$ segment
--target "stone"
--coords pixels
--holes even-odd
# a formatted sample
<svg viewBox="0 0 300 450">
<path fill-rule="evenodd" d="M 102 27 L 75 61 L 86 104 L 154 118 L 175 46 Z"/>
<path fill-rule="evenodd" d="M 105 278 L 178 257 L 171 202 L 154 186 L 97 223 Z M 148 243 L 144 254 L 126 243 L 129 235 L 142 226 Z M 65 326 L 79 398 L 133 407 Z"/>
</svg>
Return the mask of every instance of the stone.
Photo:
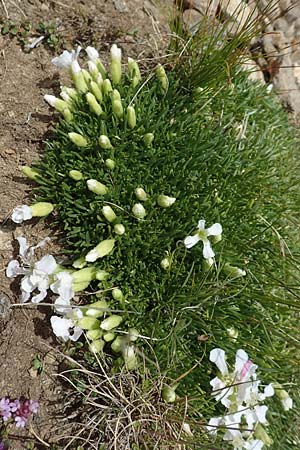
<svg viewBox="0 0 300 450">
<path fill-rule="evenodd" d="M 265 83 L 265 81 L 263 73 L 260 69 L 258 65 L 252 60 L 250 58 L 246 58 L 243 62 L 242 66 L 245 70 L 250 71 L 249 76 L 248 78 L 253 81 L 258 81 L 262 84 L 264 85 Z"/>
<path fill-rule="evenodd" d="M 185 28 L 191 32 L 192 33 L 196 33 L 198 26 L 199 28 L 199 24 L 203 18 L 203 15 L 199 12 L 193 9 L 188 9 L 183 12 L 183 21 Z"/>
<path fill-rule="evenodd" d="M 190 9 L 195 10 L 199 12 L 203 15 L 209 16 L 210 17 L 215 16 L 218 8 L 219 2 L 218 0 L 208 0 L 210 1 L 204 0 L 176 0 L 177 5 L 182 9 L 185 11 L 185 10 Z"/>
</svg>

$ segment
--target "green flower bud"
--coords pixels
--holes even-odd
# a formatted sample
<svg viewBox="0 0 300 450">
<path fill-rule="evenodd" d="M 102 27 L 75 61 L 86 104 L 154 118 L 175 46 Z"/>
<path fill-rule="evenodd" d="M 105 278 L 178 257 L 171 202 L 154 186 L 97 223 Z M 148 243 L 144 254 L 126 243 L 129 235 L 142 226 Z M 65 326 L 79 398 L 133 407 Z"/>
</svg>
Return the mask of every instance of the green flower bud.
<svg viewBox="0 0 300 450">
<path fill-rule="evenodd" d="M 114 288 L 113 290 L 112 288 L 112 297 L 117 301 L 121 303 L 123 302 L 123 295 L 122 291 L 118 288 Z"/>
<path fill-rule="evenodd" d="M 137 203 L 132 207 L 132 211 L 135 217 L 139 219 L 143 219 L 146 215 L 146 213 L 145 209 L 141 203 Z"/>
<path fill-rule="evenodd" d="M 148 148 L 152 143 L 154 139 L 154 134 L 152 133 L 146 133 L 143 137 L 143 141 Z"/>
<path fill-rule="evenodd" d="M 106 280 L 109 276 L 109 273 L 103 270 L 97 270 L 96 273 L 95 277 L 98 281 L 102 281 Z"/>
<path fill-rule="evenodd" d="M 222 235 L 220 234 L 221 235 L 216 235 L 211 237 L 211 239 L 213 243 L 217 243 L 221 241 L 222 239 Z"/>
<path fill-rule="evenodd" d="M 114 339 L 116 335 L 114 333 L 110 332 L 103 335 L 103 337 L 104 341 L 106 342 L 110 342 Z"/>
<path fill-rule="evenodd" d="M 174 204 L 174 203 L 176 200 L 176 198 L 167 196 L 162 194 L 158 196 L 157 201 L 158 205 L 164 208 L 167 208 Z"/>
<path fill-rule="evenodd" d="M 63 86 L 62 89 L 62 91 L 66 93 L 70 98 L 74 100 L 78 98 L 78 94 L 76 90 L 77 89 L 66 87 L 67 86 Z"/>
<path fill-rule="evenodd" d="M 205 272 L 209 271 L 214 264 L 215 262 L 214 258 L 206 258 L 208 259 L 203 259 L 202 263 L 203 271 Z"/>
<path fill-rule="evenodd" d="M 32 168 L 28 166 L 22 166 L 21 169 L 22 173 L 28 178 L 37 182 L 39 182 L 39 176 L 40 178 L 39 172 Z"/>
<path fill-rule="evenodd" d="M 111 83 L 109 79 L 104 79 L 104 80 L 101 87 L 102 89 L 103 94 L 106 95 L 113 91 L 113 89 Z"/>
<path fill-rule="evenodd" d="M 99 59 L 101 58 L 97 58 L 96 63 L 96 65 L 103 79 L 105 79 L 107 75 L 107 72 L 101 60 Z"/>
<path fill-rule="evenodd" d="M 91 81 L 90 86 L 90 88 L 96 99 L 101 103 L 103 99 L 102 93 L 98 85 L 95 81 Z"/>
<path fill-rule="evenodd" d="M 98 195 L 104 195 L 108 193 L 108 188 L 103 184 L 98 181 L 93 179 L 89 179 L 88 181 L 87 179 L 87 186 L 89 190 Z"/>
<path fill-rule="evenodd" d="M 165 258 L 161 261 L 160 265 L 162 269 L 167 270 L 170 266 L 170 259 L 167 257 Z"/>
<path fill-rule="evenodd" d="M 124 346 L 126 341 L 124 337 L 122 336 L 117 336 L 115 340 L 113 341 L 111 345 L 111 349 L 115 352 L 118 353 L 122 352 L 122 350 Z"/>
<path fill-rule="evenodd" d="M 278 398 L 280 399 L 282 406 L 285 411 L 287 411 L 293 407 L 293 401 L 286 390 L 284 390 L 280 384 L 273 384 L 273 388 L 275 389 L 275 393 Z"/>
<path fill-rule="evenodd" d="M 101 107 L 93 94 L 89 92 L 89 93 L 86 94 L 86 99 L 89 105 L 91 111 L 95 113 L 98 117 L 99 116 L 104 113 Z"/>
<path fill-rule="evenodd" d="M 255 428 L 254 436 L 255 438 L 260 440 L 261 441 L 268 447 L 272 445 L 273 444 L 273 440 L 270 437 L 266 432 L 263 426 L 259 423 L 258 423 Z"/>
<path fill-rule="evenodd" d="M 143 188 L 139 187 L 140 188 L 136 188 L 134 192 L 135 192 L 136 197 L 141 201 L 146 201 L 148 199 L 148 195 L 147 194 Z"/>
<path fill-rule="evenodd" d="M 129 57 L 128 60 L 128 69 L 130 77 L 132 81 L 131 83 L 133 87 L 136 87 L 139 82 L 140 82 L 141 78 L 139 67 L 136 61 Z"/>
<path fill-rule="evenodd" d="M 228 335 L 232 340 L 236 340 L 238 336 L 239 332 L 233 327 L 226 329 Z"/>
<path fill-rule="evenodd" d="M 83 317 L 77 321 L 78 325 L 78 326 L 84 330 L 94 330 L 99 329 L 100 323 L 96 318 L 92 317 Z"/>
<path fill-rule="evenodd" d="M 72 288 L 75 293 L 78 292 L 83 291 L 89 286 L 90 282 L 91 281 L 83 281 L 79 282 L 73 282 L 72 287 Z"/>
<path fill-rule="evenodd" d="M 100 135 L 99 140 L 99 144 L 101 148 L 106 149 L 111 149 L 112 147 L 110 140 L 108 137 L 109 136 L 104 135 Z"/>
<path fill-rule="evenodd" d="M 94 262 L 96 259 L 101 258 L 109 254 L 113 250 L 115 242 L 115 239 L 108 239 L 102 241 L 86 255 L 85 259 L 89 262 Z"/>
<path fill-rule="evenodd" d="M 160 63 L 156 68 L 156 74 L 158 78 L 160 83 L 163 90 L 166 91 L 168 87 L 168 79 L 164 68 Z"/>
<path fill-rule="evenodd" d="M 109 170 L 113 170 L 115 167 L 115 161 L 111 159 L 110 160 L 109 158 L 105 160 L 105 164 L 106 166 Z"/>
<path fill-rule="evenodd" d="M 131 342 L 135 342 L 138 338 L 139 336 L 139 332 L 134 328 L 130 328 L 128 331 L 128 335 L 129 339 Z"/>
<path fill-rule="evenodd" d="M 123 117 L 123 107 L 121 101 L 117 100 L 113 100 L 112 105 L 112 110 L 115 116 L 120 119 Z"/>
<path fill-rule="evenodd" d="M 52 212 L 54 208 L 53 204 L 46 202 L 39 202 L 30 206 L 31 212 L 33 217 L 43 217 L 48 215 Z"/>
<path fill-rule="evenodd" d="M 176 395 L 175 391 L 176 387 L 174 388 L 173 388 L 169 386 L 165 386 L 162 390 L 162 396 L 163 400 L 167 403 L 174 403 L 176 399 Z"/>
<path fill-rule="evenodd" d="M 116 224 L 115 226 L 114 224 L 114 232 L 118 235 L 123 235 L 125 232 L 126 231 L 124 225 L 120 224 Z"/>
<path fill-rule="evenodd" d="M 87 71 L 82 71 L 77 61 L 73 61 L 71 68 L 71 75 L 75 85 L 77 91 L 82 92 L 84 93 L 88 91 L 88 86 L 85 80 L 85 77 L 90 78 L 90 76 Z"/>
<path fill-rule="evenodd" d="M 246 271 L 234 266 L 232 266 L 228 263 L 227 262 L 224 266 L 224 272 L 228 274 L 229 275 L 233 276 L 234 278 L 239 277 L 247 276 L 246 275 Z"/>
<path fill-rule="evenodd" d="M 110 331 L 110 330 L 119 326 L 123 319 L 121 316 L 116 315 L 112 315 L 110 316 L 101 322 L 100 327 L 102 329 L 106 331 Z"/>
<path fill-rule="evenodd" d="M 68 135 L 70 139 L 76 146 L 81 147 L 86 147 L 88 144 L 87 140 L 81 135 L 79 133 L 71 132 L 67 134 Z"/>
<path fill-rule="evenodd" d="M 73 180 L 78 181 L 83 179 L 83 175 L 80 171 L 76 170 L 70 170 L 69 173 L 69 175 Z"/>
<path fill-rule="evenodd" d="M 72 266 L 76 269 L 80 269 L 84 268 L 87 264 L 87 262 L 86 262 L 84 257 L 81 257 L 77 259 L 73 262 Z"/>
<path fill-rule="evenodd" d="M 62 114 L 66 122 L 69 123 L 73 120 L 73 115 L 70 110 L 71 109 L 67 108 L 62 111 Z"/>
<path fill-rule="evenodd" d="M 89 282 L 95 279 L 96 269 L 96 268 L 92 266 L 93 267 L 88 267 L 72 272 L 72 275 L 71 273 L 74 282 L 77 283 Z"/>
<path fill-rule="evenodd" d="M 88 330 L 86 334 L 86 335 L 89 340 L 93 340 L 93 341 L 98 339 L 102 337 L 103 333 L 103 331 L 99 329 L 94 329 L 96 330 Z"/>
<path fill-rule="evenodd" d="M 92 78 L 90 74 L 86 69 L 82 69 L 82 73 L 84 78 L 84 80 L 87 86 L 89 86 L 89 85 L 92 80 Z M 87 90 L 83 91 L 86 92 L 86 91 Z"/>
<path fill-rule="evenodd" d="M 90 352 L 91 351 L 93 353 L 98 353 L 102 351 L 104 347 L 105 343 L 103 340 L 99 339 L 95 340 L 89 345 Z"/>
<path fill-rule="evenodd" d="M 127 122 L 130 128 L 133 129 L 136 125 L 136 115 L 135 110 L 133 106 L 128 106 L 127 109 Z"/>
<path fill-rule="evenodd" d="M 137 359 L 135 351 L 135 347 L 132 345 L 126 345 L 125 347 L 124 345 L 122 352 L 126 367 L 129 370 L 134 370 L 137 366 Z"/>
<path fill-rule="evenodd" d="M 46 101 L 50 104 L 49 105 L 53 107 L 58 111 L 62 113 L 65 109 L 67 109 L 69 105 L 68 104 L 66 101 L 56 97 L 55 96 L 46 94 L 44 97 L 45 101 Z"/>
<path fill-rule="evenodd" d="M 88 306 L 88 310 L 86 312 L 86 316 L 95 317 L 93 318 L 98 318 L 103 316 L 105 311 L 108 309 L 108 304 L 105 300 L 101 300 L 91 304 Z"/>
<path fill-rule="evenodd" d="M 121 96 L 118 90 L 117 89 L 113 89 L 111 96 L 112 103 L 114 101 L 120 101 L 121 103 Z"/>
<path fill-rule="evenodd" d="M 108 222 L 113 222 L 117 217 L 113 210 L 109 205 L 106 205 L 102 207 L 102 212 L 104 216 Z"/>
</svg>

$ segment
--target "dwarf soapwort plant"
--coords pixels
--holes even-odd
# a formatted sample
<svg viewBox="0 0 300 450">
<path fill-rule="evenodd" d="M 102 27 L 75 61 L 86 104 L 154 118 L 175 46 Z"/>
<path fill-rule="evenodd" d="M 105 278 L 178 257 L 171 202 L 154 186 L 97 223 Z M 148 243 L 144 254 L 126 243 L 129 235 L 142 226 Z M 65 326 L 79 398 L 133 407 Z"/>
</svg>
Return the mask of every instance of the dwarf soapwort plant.
<svg viewBox="0 0 300 450">
<path fill-rule="evenodd" d="M 125 364 L 128 370 L 142 371 L 146 361 L 156 361 L 149 370 L 165 372 L 170 379 L 167 401 L 172 398 L 174 410 L 186 398 L 190 422 L 186 420 L 197 446 L 211 446 L 212 435 L 196 428 L 195 423 L 203 423 L 203 417 L 212 417 L 219 427 L 227 427 L 224 437 L 237 448 L 256 449 L 266 444 L 266 405 L 262 404 L 275 388 L 277 380 L 284 385 L 298 378 L 294 341 L 290 339 L 297 327 L 296 317 L 290 314 L 291 307 L 297 307 L 297 268 L 299 241 L 294 222 L 299 209 L 299 167 L 295 153 L 295 137 L 276 101 L 261 88 L 248 82 L 245 74 L 235 67 L 225 73 L 220 45 L 225 45 L 224 56 L 241 43 L 234 39 L 229 45 L 219 34 L 216 41 L 207 40 L 201 48 L 190 48 L 190 39 L 180 54 L 185 55 L 167 66 L 161 64 L 147 77 L 143 77 L 137 62 L 131 58 L 124 64 L 121 49 L 113 45 L 107 66 L 102 62 L 98 51 L 92 47 L 86 48 L 87 64 L 83 62 L 84 52 L 79 49 L 64 53 L 52 61 L 56 66 L 70 74 L 73 86 L 62 86 L 60 96 L 46 95 L 45 99 L 57 112 L 59 117 L 54 139 L 48 142 L 45 153 L 27 174 L 37 183 L 35 202 L 52 204 L 55 209 L 49 225 L 61 229 L 61 244 L 74 265 L 54 274 L 49 289 L 61 297 L 54 305 L 57 314 L 52 319 L 53 330 L 65 341 L 76 338 L 76 327 L 84 331 L 94 358 L 93 368 L 107 360 L 118 371 Z M 221 373 L 214 381 L 214 401 L 206 399 L 210 388 L 210 376 L 204 359 L 207 352 L 221 341 L 227 354 L 232 354 L 233 344 L 250 351 L 260 367 L 267 363 L 268 388 L 261 390 L 255 366 L 241 350 L 234 371 L 227 370 L 220 357 L 216 357 Z M 278 417 L 270 411 L 268 434 L 273 436 L 285 427 L 283 418 L 278 428 Z M 246 139 L 236 140 L 236 124 L 243 122 L 246 113 L 248 118 Z M 87 289 L 83 308 L 71 303 L 74 295 Z M 284 244 L 293 241 L 293 257 Z M 17 219 L 29 211 L 24 208 L 15 214 Z M 285 396 L 284 404 L 288 409 L 290 402 Z M 187 47 L 191 50 L 192 60 L 186 53 Z M 223 416 L 223 406 L 230 413 Z M 175 392 L 176 379 L 181 380 Z"/>
</svg>

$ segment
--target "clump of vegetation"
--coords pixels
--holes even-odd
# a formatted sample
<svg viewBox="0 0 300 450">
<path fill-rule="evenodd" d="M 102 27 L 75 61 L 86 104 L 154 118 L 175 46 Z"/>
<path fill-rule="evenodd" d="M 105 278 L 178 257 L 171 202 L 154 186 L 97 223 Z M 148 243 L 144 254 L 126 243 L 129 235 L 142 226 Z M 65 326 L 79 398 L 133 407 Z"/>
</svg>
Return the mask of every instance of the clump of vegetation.
<svg viewBox="0 0 300 450">
<path fill-rule="evenodd" d="M 299 167 L 296 136 L 276 98 L 260 85 L 250 82 L 239 66 L 240 53 L 256 28 L 251 24 L 229 40 L 220 41 L 218 33 L 213 38 L 204 23 L 194 38 L 188 38 L 179 50 L 180 39 L 172 44 L 177 54 L 146 77 L 141 76 L 137 62 L 129 58 L 126 70 L 121 66 L 121 50 L 113 44 L 109 68 L 104 67 L 95 48 L 87 47 L 88 70 L 82 69 L 78 62 L 79 51 L 66 52 L 52 61 L 59 67 L 69 70 L 75 87 L 62 87 L 60 99 L 49 95 L 44 98 L 62 115 L 40 161 L 23 171 L 38 183 L 35 206 L 19 206 L 12 216 L 16 222 L 53 213 L 49 226 L 61 230 L 60 241 L 68 260 L 47 272 L 47 287 L 60 296 L 55 309 L 61 315 L 51 321 L 54 332 L 65 340 L 77 340 L 84 329 L 89 342 L 92 370 L 80 364 L 69 379 L 83 397 L 86 410 L 93 412 L 87 423 L 84 445 L 109 448 L 153 448 L 160 435 L 164 437 L 160 448 L 216 448 L 259 449 L 272 445 L 272 449 L 289 450 L 297 438 L 288 432 L 288 422 L 293 416 L 292 406 L 299 401 L 296 389 L 299 370 L 297 323 L 299 276 L 299 237 L 297 232 L 299 204 Z M 83 295 L 79 304 L 70 301 L 76 293 L 88 288 L 89 304 Z M 227 369 L 224 350 L 230 362 L 236 354 L 235 368 Z M 122 430 L 108 429 L 112 423 L 122 423 Z M 68 300 L 62 290 L 68 286 Z"/>
</svg>

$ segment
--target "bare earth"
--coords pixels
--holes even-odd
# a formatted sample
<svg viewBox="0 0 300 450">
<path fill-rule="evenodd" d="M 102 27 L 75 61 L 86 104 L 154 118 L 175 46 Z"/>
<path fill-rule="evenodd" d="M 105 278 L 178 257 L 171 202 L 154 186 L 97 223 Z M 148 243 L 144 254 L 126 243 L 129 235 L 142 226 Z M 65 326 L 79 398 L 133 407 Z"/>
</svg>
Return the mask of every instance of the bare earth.
<svg viewBox="0 0 300 450">
<path fill-rule="evenodd" d="M 55 53 L 42 44 L 30 52 L 24 52 L 16 38 L 0 34 L 0 232 L 0 295 L 5 294 L 12 305 L 16 305 L 19 300 L 18 282 L 13 282 L 5 277 L 5 269 L 10 259 L 17 256 L 16 236 L 25 236 L 32 245 L 49 234 L 46 223 L 34 221 L 16 226 L 10 219 L 12 209 L 17 205 L 30 202 L 29 195 L 33 186 L 21 174 L 18 166 L 31 164 L 43 150 L 43 140 L 50 136 L 53 123 L 53 113 L 43 101 L 44 93 L 58 94 L 61 76 L 50 63 Z M 77 45 L 95 45 L 101 53 L 106 52 L 112 43 L 117 42 L 126 53 L 145 61 L 150 56 L 159 56 L 168 38 L 168 16 L 172 7 L 172 1 L 161 1 L 159 7 L 149 0 L 93 0 L 71 1 L 5 0 L 0 2 L 0 27 L 7 17 L 16 21 L 29 20 L 35 27 L 39 21 L 55 23 L 62 42 L 62 48 L 72 49 Z M 41 444 L 41 448 L 49 448 L 40 441 L 55 442 L 65 427 L 60 403 L 62 387 L 55 374 L 60 368 L 56 342 L 51 332 L 49 321 L 50 309 L 46 307 L 28 308 L 13 306 L 0 317 L 0 397 L 7 395 L 14 397 L 24 396 L 40 401 L 40 412 L 31 424 L 29 436 L 27 431 L 17 433 L 13 449 L 25 448 L 28 437 Z M 31 367 L 31 360 L 38 354 L 44 362 L 44 372 L 39 376 Z M 53 235 L 54 242 L 47 251 L 60 255 Z"/>
</svg>

